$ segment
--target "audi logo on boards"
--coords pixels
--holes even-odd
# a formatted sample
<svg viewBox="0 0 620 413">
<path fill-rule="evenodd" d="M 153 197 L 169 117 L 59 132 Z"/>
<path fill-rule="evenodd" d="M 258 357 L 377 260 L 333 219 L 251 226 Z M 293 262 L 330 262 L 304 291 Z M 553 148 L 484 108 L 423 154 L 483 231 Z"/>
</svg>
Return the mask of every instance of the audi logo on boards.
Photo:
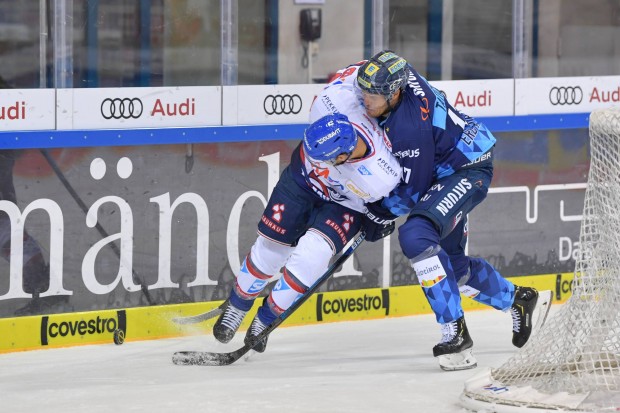
<svg viewBox="0 0 620 413">
<path fill-rule="evenodd" d="M 583 94 L 582 90 L 580 86 L 569 86 L 567 87 L 552 87 L 549 94 L 549 100 L 552 105 L 575 105 L 580 104 L 583 98 Z"/>
<path fill-rule="evenodd" d="M 105 98 L 101 105 L 101 114 L 104 119 L 131 119 L 129 118 L 137 119 L 142 115 L 143 109 L 142 101 L 138 98 Z"/>
<path fill-rule="evenodd" d="M 296 114 L 300 113 L 302 106 L 302 100 L 300 96 L 296 94 L 291 95 L 287 94 L 283 95 L 269 95 L 264 98 L 264 110 L 267 115 Z"/>
</svg>

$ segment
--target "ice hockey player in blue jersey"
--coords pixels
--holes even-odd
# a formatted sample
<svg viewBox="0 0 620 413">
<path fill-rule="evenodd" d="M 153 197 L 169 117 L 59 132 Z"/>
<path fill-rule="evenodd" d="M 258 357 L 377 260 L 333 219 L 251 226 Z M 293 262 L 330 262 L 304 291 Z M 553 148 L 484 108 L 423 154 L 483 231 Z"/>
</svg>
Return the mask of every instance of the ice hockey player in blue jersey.
<svg viewBox="0 0 620 413">
<path fill-rule="evenodd" d="M 398 162 L 391 154 L 384 141 L 384 132 L 375 119 L 368 116 L 351 83 L 345 84 L 336 82 L 327 86 L 315 100 L 311 109 L 310 119 L 313 123 L 306 129 L 303 140 L 293 152 L 291 162 L 282 174 L 272 193 L 258 225 L 258 237 L 245 259 L 224 311 L 214 325 L 213 334 L 218 341 L 226 343 L 232 339 L 255 300 L 271 279 L 282 270 L 282 275 L 261 305 L 245 337 L 257 335 L 279 315 L 288 309 L 296 299 L 306 292 L 327 269 L 330 259 L 342 249 L 363 227 L 368 241 L 376 241 L 390 234 L 394 229 L 394 221 L 381 219 L 375 222 L 365 215 L 368 211 L 365 205 L 383 199 L 401 180 L 401 171 Z M 254 350 L 261 352 L 265 350 L 266 339 L 255 345 Z"/>
<path fill-rule="evenodd" d="M 460 293 L 468 296 L 479 302 L 504 311 L 511 311 L 513 322 L 513 344 L 519 348 L 527 342 L 532 331 L 532 316 L 535 311 L 542 312 L 539 321 L 544 321 L 551 294 L 547 291 L 544 296 L 533 288 L 516 286 L 504 278 L 485 259 L 469 257 L 465 253 L 467 234 L 467 214 L 486 197 L 493 174 L 493 150 L 496 140 L 492 133 L 482 124 L 453 108 L 442 93 L 431 85 L 405 60 L 391 51 L 382 51 L 367 61 L 351 66 L 356 74 L 356 80 L 368 115 L 378 118 L 386 133 L 393 153 L 397 158 L 403 170 L 402 182 L 381 202 L 370 204 L 369 208 L 375 215 L 391 219 L 397 216 L 408 215 L 406 222 L 399 227 L 399 241 L 403 252 L 410 261 L 420 284 L 442 330 L 442 339 L 432 350 L 443 370 L 458 370 L 476 367 L 477 362 L 471 352 L 473 344 L 465 322 Z"/>
</svg>

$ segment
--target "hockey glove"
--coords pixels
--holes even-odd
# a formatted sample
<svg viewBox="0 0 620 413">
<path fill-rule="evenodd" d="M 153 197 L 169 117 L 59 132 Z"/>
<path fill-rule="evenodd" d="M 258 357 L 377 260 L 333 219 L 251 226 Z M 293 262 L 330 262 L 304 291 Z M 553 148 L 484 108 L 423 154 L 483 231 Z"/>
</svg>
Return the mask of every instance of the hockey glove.
<svg viewBox="0 0 620 413">
<path fill-rule="evenodd" d="M 366 218 L 367 218 L 377 224 L 388 224 L 392 222 L 399 217 L 395 215 L 389 210 L 382 205 L 382 200 L 364 205 L 367 207 Z"/>
<path fill-rule="evenodd" d="M 366 235 L 366 241 L 373 242 L 377 241 L 391 234 L 395 229 L 395 222 L 383 223 L 380 224 L 376 223 L 367 216 L 365 216 L 363 221 L 362 228 Z"/>
</svg>

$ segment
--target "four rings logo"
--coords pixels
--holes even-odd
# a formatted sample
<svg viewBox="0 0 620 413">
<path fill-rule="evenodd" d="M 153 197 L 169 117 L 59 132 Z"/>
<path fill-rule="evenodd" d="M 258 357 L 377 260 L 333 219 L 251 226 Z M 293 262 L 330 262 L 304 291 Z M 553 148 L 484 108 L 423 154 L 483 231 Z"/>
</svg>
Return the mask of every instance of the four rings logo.
<svg viewBox="0 0 620 413">
<path fill-rule="evenodd" d="M 104 119 L 131 119 L 129 118 L 137 119 L 143 114 L 143 102 L 138 98 L 105 98 L 101 105 L 101 114 Z"/>
<path fill-rule="evenodd" d="M 283 95 L 267 95 L 264 100 L 263 107 L 264 105 L 264 110 L 267 115 L 296 114 L 300 113 L 302 106 L 302 100 L 300 96 L 296 94 L 291 95 L 287 94 Z"/>
<path fill-rule="evenodd" d="M 576 105 L 581 103 L 583 98 L 583 92 L 580 86 L 570 86 L 566 87 L 562 86 L 563 87 L 552 87 L 549 94 L 549 100 L 552 105 Z"/>
</svg>

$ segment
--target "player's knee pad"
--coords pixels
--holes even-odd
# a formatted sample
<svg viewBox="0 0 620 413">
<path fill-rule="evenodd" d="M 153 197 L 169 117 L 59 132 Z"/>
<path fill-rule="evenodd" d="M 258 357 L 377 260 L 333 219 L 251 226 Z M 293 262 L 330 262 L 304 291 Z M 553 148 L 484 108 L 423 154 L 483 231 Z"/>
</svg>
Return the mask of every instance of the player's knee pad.
<svg viewBox="0 0 620 413">
<path fill-rule="evenodd" d="M 245 300 L 252 300 L 258 296 L 273 275 L 277 274 L 282 267 L 293 250 L 292 247 L 276 243 L 259 235 L 251 250 L 244 260 L 239 275 L 236 280 L 235 291 L 239 297 Z"/>
<path fill-rule="evenodd" d="M 274 314 L 278 315 L 287 309 L 316 282 L 321 275 L 323 275 L 327 268 L 330 260 L 333 254 L 331 247 L 323 237 L 318 233 L 312 231 L 306 233 L 299 241 L 294 251 L 286 265 L 281 279 L 277 282 L 268 298 L 267 302 L 271 310 Z"/>
<path fill-rule="evenodd" d="M 419 216 L 415 216 L 408 219 L 404 224 L 399 227 L 399 242 L 403 252 L 410 260 L 421 255 L 430 247 L 434 248 L 440 244 L 439 234 L 433 223 L 424 217 Z"/>
</svg>

